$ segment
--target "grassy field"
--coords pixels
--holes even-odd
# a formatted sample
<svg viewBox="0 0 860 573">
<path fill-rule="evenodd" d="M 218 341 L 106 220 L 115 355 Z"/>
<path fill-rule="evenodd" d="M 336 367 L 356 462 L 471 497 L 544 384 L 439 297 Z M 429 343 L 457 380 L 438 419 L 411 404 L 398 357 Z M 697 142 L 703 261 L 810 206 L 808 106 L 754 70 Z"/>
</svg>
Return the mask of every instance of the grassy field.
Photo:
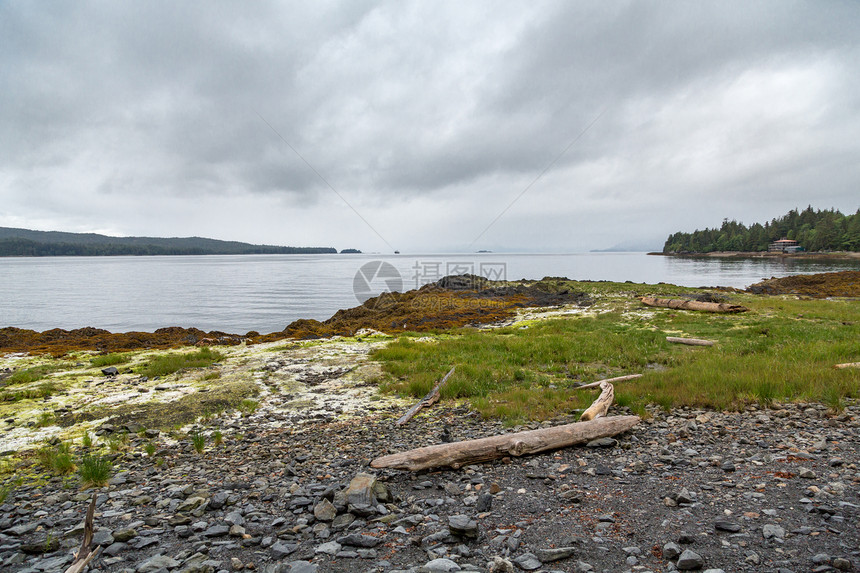
<svg viewBox="0 0 860 573">
<path fill-rule="evenodd" d="M 672 407 L 687 406 L 737 410 L 751 403 L 766 405 L 775 401 L 819 401 L 839 411 L 845 399 L 860 397 L 860 370 L 832 368 L 835 363 L 860 361 L 860 302 L 853 300 L 799 300 L 794 297 L 770 297 L 731 293 L 730 301 L 748 306 L 751 312 L 729 315 L 645 307 L 634 297 L 645 294 L 678 295 L 695 290 L 661 285 L 654 286 L 613 283 L 571 283 L 572 288 L 589 291 L 599 302 L 579 315 L 540 321 L 530 321 L 503 328 L 487 330 L 459 330 L 427 338 L 407 333 L 373 355 L 383 363 L 385 391 L 417 397 L 422 396 L 454 365 L 457 369 L 442 391 L 443 397 L 464 399 L 486 417 L 499 417 L 511 423 L 545 419 L 588 407 L 597 391 L 577 390 L 576 385 L 609 377 L 637 373 L 645 374 L 641 379 L 616 384 L 616 403 L 646 415 L 648 406 Z M 668 343 L 666 336 L 705 338 L 718 342 L 714 347 L 692 347 Z"/>
</svg>

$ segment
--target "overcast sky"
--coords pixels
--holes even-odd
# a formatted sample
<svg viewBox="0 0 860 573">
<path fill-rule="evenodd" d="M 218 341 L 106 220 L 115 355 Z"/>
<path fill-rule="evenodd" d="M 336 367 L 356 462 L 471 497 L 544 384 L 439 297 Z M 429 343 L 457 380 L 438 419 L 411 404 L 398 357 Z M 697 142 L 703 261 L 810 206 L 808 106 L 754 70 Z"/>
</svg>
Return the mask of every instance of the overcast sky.
<svg viewBox="0 0 860 573">
<path fill-rule="evenodd" d="M 117 2 L 4 0 L 0 5 L 0 226 L 120 235 L 199 236 L 282 245 L 352 247 L 366 251 L 451 252 L 485 249 L 574 252 L 622 244 L 658 248 L 671 232 L 719 225 L 723 218 L 760 222 L 805 205 L 855 212 L 860 203 L 860 1 L 775 2 L 402 2 Z"/>
</svg>

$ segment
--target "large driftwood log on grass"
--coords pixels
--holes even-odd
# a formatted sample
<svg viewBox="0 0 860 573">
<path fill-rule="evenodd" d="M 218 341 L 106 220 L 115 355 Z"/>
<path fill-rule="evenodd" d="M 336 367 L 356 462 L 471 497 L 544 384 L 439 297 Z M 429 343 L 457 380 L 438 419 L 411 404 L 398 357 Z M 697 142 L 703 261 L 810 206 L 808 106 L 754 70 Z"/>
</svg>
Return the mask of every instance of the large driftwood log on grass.
<svg viewBox="0 0 860 573">
<path fill-rule="evenodd" d="M 677 309 L 723 313 L 736 313 L 749 311 L 749 308 L 740 305 L 725 303 L 703 302 L 691 300 L 671 299 L 664 299 L 648 296 L 639 298 L 643 304 L 654 307 L 663 307 Z"/>
<path fill-rule="evenodd" d="M 431 391 L 427 394 L 417 403 L 404 414 L 396 423 L 398 425 L 404 425 L 422 409 L 433 404 L 440 399 L 441 394 L 440 391 L 441 387 L 445 384 L 450 376 L 454 373 L 455 367 L 452 367 L 448 373 L 435 385 Z"/>
<path fill-rule="evenodd" d="M 415 471 L 432 468 L 443 467 L 459 468 L 465 465 L 484 462 L 510 455 L 521 456 L 583 443 L 599 438 L 613 436 L 628 430 L 640 422 L 639 416 L 614 416 L 599 418 L 589 421 L 517 433 L 452 443 L 424 447 L 396 454 L 379 457 L 370 462 L 372 468 L 393 468 Z"/>
<path fill-rule="evenodd" d="M 843 363 L 834 365 L 835 368 L 839 369 L 856 368 L 860 369 L 860 362 L 855 362 L 851 363 Z"/>
<path fill-rule="evenodd" d="M 711 340 L 690 338 L 666 337 L 666 340 L 671 343 L 675 343 L 688 345 L 701 346 L 712 346 L 716 344 L 716 342 Z"/>
</svg>

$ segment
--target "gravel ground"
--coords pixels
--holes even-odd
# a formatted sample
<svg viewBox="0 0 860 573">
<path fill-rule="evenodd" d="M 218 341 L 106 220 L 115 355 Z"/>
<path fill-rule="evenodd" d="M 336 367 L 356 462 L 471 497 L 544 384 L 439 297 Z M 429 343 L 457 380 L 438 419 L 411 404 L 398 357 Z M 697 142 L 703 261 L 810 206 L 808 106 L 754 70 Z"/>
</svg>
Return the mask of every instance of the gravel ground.
<svg viewBox="0 0 860 573">
<path fill-rule="evenodd" d="M 855 570 L 860 564 L 858 434 L 860 407 L 854 402 L 836 417 L 817 404 L 794 404 L 736 414 L 686 410 L 658 412 L 625 435 L 545 454 L 418 474 L 394 470 L 371 471 L 370 459 L 414 447 L 515 431 L 456 406 L 438 405 L 401 428 L 393 425 L 404 407 L 382 400 L 368 415 L 344 420 L 316 412 L 305 417 L 262 409 L 251 416 L 214 418 L 202 431 L 222 430 L 226 441 L 198 455 L 187 441 L 172 442 L 164 437 L 134 438 L 130 452 L 116 455 L 117 472 L 108 487 L 97 489 L 96 542 L 104 548 L 89 570 L 109 572 L 299 571 L 303 572 L 432 571 L 655 571 L 690 570 L 788 572 Z M 65 571 L 80 540 L 83 515 L 94 492 L 69 489 L 60 477 L 39 486 L 19 486 L 0 508 L 0 570 L 22 572 Z M 152 438 L 162 447 L 152 458 L 141 453 L 142 444 Z M 573 419 L 558 419 L 544 424 L 570 423 Z"/>
</svg>

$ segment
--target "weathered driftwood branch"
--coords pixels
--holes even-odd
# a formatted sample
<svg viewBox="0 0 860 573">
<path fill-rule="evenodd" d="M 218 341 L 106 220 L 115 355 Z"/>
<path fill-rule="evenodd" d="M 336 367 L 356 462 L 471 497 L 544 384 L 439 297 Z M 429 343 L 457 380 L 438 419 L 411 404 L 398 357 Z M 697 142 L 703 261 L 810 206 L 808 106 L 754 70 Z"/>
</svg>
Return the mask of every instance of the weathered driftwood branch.
<svg viewBox="0 0 860 573">
<path fill-rule="evenodd" d="M 834 365 L 834 367 L 838 369 L 855 368 L 860 368 L 860 362 L 855 362 L 851 363 L 843 363 Z"/>
<path fill-rule="evenodd" d="M 614 399 L 614 388 L 612 384 L 607 381 L 600 382 L 601 393 L 597 399 L 580 417 L 580 421 L 587 421 L 602 417 L 605 417 Z"/>
<path fill-rule="evenodd" d="M 671 343 L 675 343 L 688 345 L 699 346 L 713 346 L 717 342 L 709 340 L 690 338 L 666 337 L 666 340 Z"/>
<path fill-rule="evenodd" d="M 691 300 L 671 299 L 662 299 L 648 296 L 639 298 L 643 304 L 654 307 L 664 307 L 668 308 L 721 313 L 734 313 L 745 312 L 750 309 L 740 305 L 725 303 L 703 302 Z"/>
<path fill-rule="evenodd" d="M 577 389 L 584 389 L 598 387 L 605 382 L 614 383 L 640 378 L 644 375 L 641 374 L 634 374 L 630 375 L 626 375 L 602 380 L 574 387 Z"/>
<path fill-rule="evenodd" d="M 455 367 L 452 367 L 448 373 L 435 385 L 431 391 L 427 394 L 417 403 L 404 414 L 396 423 L 398 425 L 404 425 L 422 409 L 431 405 L 440 399 L 440 389 L 447 381 L 449 377 L 453 374 Z"/>
<path fill-rule="evenodd" d="M 457 469 L 465 465 L 484 462 L 510 455 L 519 456 L 545 451 L 587 442 L 597 438 L 614 436 L 628 430 L 640 422 L 639 416 L 614 416 L 598 418 L 594 420 L 547 428 L 466 441 L 429 446 L 377 458 L 370 463 L 372 468 L 394 468 L 414 471 L 440 467 L 450 467 Z"/>
<path fill-rule="evenodd" d="M 80 573 L 84 571 L 91 560 L 95 558 L 101 549 L 101 545 L 92 550 L 92 545 L 94 529 L 93 522 L 97 496 L 95 492 L 88 508 L 84 524 L 84 533 L 81 545 L 75 556 L 74 560 L 65 573 Z"/>
</svg>

